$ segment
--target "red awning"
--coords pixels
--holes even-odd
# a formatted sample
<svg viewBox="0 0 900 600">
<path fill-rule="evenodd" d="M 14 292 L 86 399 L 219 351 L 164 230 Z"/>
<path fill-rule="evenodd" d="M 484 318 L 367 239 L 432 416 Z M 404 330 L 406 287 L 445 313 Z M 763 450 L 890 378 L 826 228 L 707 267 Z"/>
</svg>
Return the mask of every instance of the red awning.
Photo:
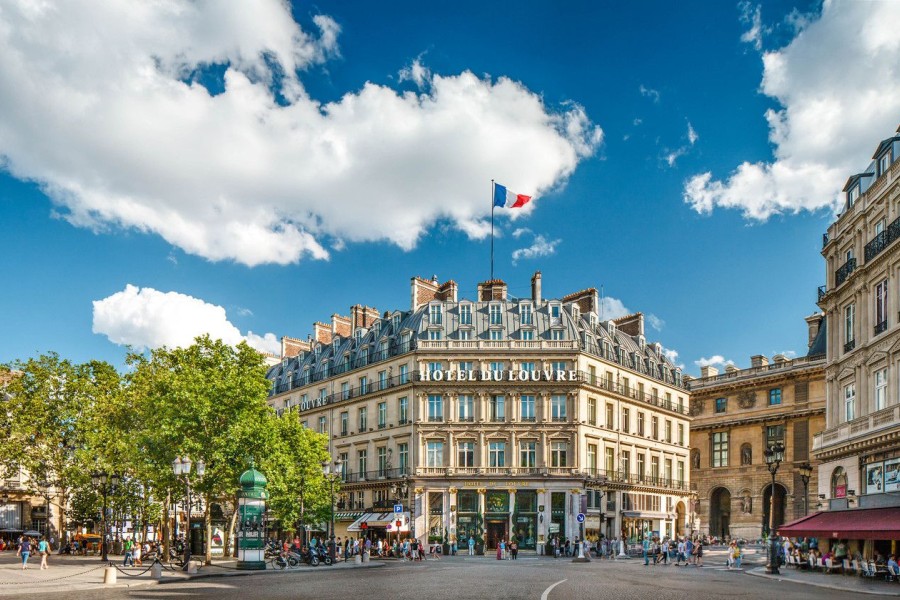
<svg viewBox="0 0 900 600">
<path fill-rule="evenodd" d="M 819 512 L 793 521 L 778 528 L 777 533 L 784 536 L 793 537 L 843 538 L 861 540 L 900 540 L 900 507 L 863 509 Z"/>
</svg>

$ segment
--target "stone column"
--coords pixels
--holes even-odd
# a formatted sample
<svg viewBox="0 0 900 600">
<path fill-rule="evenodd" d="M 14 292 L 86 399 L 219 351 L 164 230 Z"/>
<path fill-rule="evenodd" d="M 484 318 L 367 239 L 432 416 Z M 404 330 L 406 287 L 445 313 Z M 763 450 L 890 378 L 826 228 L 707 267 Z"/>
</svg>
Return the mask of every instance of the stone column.
<svg viewBox="0 0 900 600">
<path fill-rule="evenodd" d="M 538 455 L 537 460 L 537 466 L 540 468 L 547 468 L 547 435 L 545 431 L 541 431 L 540 446 Z"/>
<path fill-rule="evenodd" d="M 446 464 L 451 468 L 457 467 L 457 454 L 455 450 L 454 433 L 451 429 L 448 433 L 448 455 L 446 459 Z"/>
<path fill-rule="evenodd" d="M 485 445 L 485 437 L 483 431 L 479 431 L 478 436 L 478 442 L 477 455 L 475 458 L 475 466 L 478 468 L 485 468 L 488 464 Z"/>
<path fill-rule="evenodd" d="M 509 500 L 509 511 L 508 524 L 509 538 L 511 539 L 515 532 L 515 508 L 516 488 L 508 488 Z"/>
<path fill-rule="evenodd" d="M 517 456 L 517 438 L 515 430 L 510 430 L 510 453 L 507 462 L 507 467 L 514 469 L 519 466 Z"/>
</svg>

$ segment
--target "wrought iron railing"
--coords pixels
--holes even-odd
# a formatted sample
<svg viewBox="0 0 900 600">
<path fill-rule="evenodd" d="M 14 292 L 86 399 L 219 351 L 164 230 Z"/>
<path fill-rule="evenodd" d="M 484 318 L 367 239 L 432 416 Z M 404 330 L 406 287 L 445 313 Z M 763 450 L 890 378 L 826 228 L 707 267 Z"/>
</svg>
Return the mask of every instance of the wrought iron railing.
<svg viewBox="0 0 900 600">
<path fill-rule="evenodd" d="M 883 332 L 887 330 L 888 324 L 886 319 L 874 325 L 874 335 L 878 335 Z"/>
<path fill-rule="evenodd" d="M 835 287 L 840 286 L 856 268 L 856 258 L 849 258 L 841 267 L 836 270 L 835 275 Z"/>
<path fill-rule="evenodd" d="M 886 229 L 876 235 L 864 248 L 864 258 L 867 263 L 879 254 L 900 237 L 900 218 L 893 221 Z"/>
<path fill-rule="evenodd" d="M 848 352 L 852 351 L 855 347 L 855 340 L 849 340 L 849 341 L 845 343 L 843 347 L 845 353 Z"/>
<path fill-rule="evenodd" d="M 589 477 L 599 479 L 604 479 L 608 483 L 620 483 L 624 484 L 652 486 L 678 490 L 688 491 L 695 489 L 695 485 L 689 482 L 669 477 L 665 477 L 636 473 L 626 473 L 618 470 L 612 471 L 601 469 L 586 469 L 585 474 Z"/>
</svg>

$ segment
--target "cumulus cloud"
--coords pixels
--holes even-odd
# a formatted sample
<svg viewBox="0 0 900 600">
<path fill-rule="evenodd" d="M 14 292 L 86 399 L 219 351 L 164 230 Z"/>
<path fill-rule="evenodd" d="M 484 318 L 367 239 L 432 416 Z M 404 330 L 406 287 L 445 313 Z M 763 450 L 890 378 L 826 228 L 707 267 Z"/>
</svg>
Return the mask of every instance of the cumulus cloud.
<svg viewBox="0 0 900 600">
<path fill-rule="evenodd" d="M 141 288 L 128 284 L 125 289 L 106 298 L 93 302 L 93 332 L 105 336 L 114 344 L 129 345 L 141 349 L 166 347 L 185 347 L 191 345 L 197 336 L 205 334 L 233 345 L 244 341 L 258 350 L 275 354 L 280 353 L 280 342 L 273 333 L 258 335 L 249 330 L 245 336 L 229 321 L 224 308 L 178 292 L 163 292 L 150 288 Z"/>
<path fill-rule="evenodd" d="M 532 240 L 529 246 L 517 249 L 512 252 L 512 264 L 517 264 L 519 260 L 526 259 L 531 259 L 548 256 L 555 254 L 557 245 L 562 241 L 561 239 L 549 240 L 542 234 L 533 234 L 528 228 L 518 228 L 513 233 L 513 237 L 518 239 L 525 235 L 533 235 Z"/>
<path fill-rule="evenodd" d="M 657 331 L 661 331 L 665 324 L 665 321 L 654 314 L 650 314 L 646 315 L 646 319 L 652 328 Z"/>
<path fill-rule="evenodd" d="M 539 197 L 563 182 L 602 142 L 602 132 L 576 103 L 548 108 L 539 94 L 508 78 L 479 77 L 469 71 L 448 75 L 431 74 L 421 63 L 409 73 L 422 89 L 403 92 L 371 82 L 326 104 L 310 96 L 302 82 L 303 73 L 339 54 L 340 25 L 326 15 L 315 15 L 311 33 L 294 21 L 288 4 L 280 0 L 214 3 L 183 1 L 121 3 L 80 0 L 55 4 L 12 0 L 0 9 L 0 165 L 17 178 L 38 182 L 70 223 L 100 231 L 122 228 L 158 235 L 183 251 L 212 260 L 231 260 L 248 265 L 293 263 L 303 257 L 326 259 L 331 249 L 351 242 L 386 241 L 409 250 L 434 223 L 447 223 L 476 238 L 483 237 L 488 207 L 483 192 L 491 177 Z M 222 72 L 221 81 L 204 88 L 202 75 Z"/>
<path fill-rule="evenodd" d="M 663 354 L 672 364 L 681 369 L 684 369 L 685 365 L 678 362 L 679 353 L 676 350 L 663 347 L 662 350 Z"/>
<path fill-rule="evenodd" d="M 419 88 L 423 88 L 431 79 L 432 75 L 430 70 L 421 62 L 421 57 L 417 57 L 409 66 L 405 67 L 399 71 L 398 78 L 400 82 L 407 81 L 411 81 L 416 84 Z"/>
<path fill-rule="evenodd" d="M 797 352 L 792 350 L 784 350 L 780 352 L 773 352 L 773 355 L 781 354 L 782 355 L 789 359 L 793 359 L 797 357 Z"/>
<path fill-rule="evenodd" d="M 698 360 L 694 361 L 694 364 L 699 367 L 712 366 L 724 366 L 734 364 L 733 360 L 727 360 L 721 355 L 714 355 L 708 358 L 701 358 Z"/>
<path fill-rule="evenodd" d="M 644 86 L 642 83 L 639 87 L 639 90 L 642 96 L 650 98 L 654 103 L 658 103 L 660 99 L 660 94 L 657 90 Z"/>
<path fill-rule="evenodd" d="M 804 28 L 783 48 L 763 54 L 763 75 L 761 91 L 778 102 L 781 107 L 765 112 L 775 156 L 768 162 L 743 162 L 724 180 L 715 179 L 711 172 L 696 174 L 685 184 L 684 199 L 698 213 L 708 213 L 717 207 L 739 209 L 747 219 L 765 220 L 774 214 L 839 208 L 842 203 L 840 191 L 847 177 L 864 169 L 879 141 L 891 135 L 896 129 L 900 112 L 900 37 L 896 33 L 900 25 L 900 2 L 863 3 L 825 1 L 818 20 L 792 14 L 791 25 Z"/>
<path fill-rule="evenodd" d="M 741 41 L 752 45 L 757 50 L 761 50 L 762 46 L 762 40 L 764 29 L 762 25 L 761 10 L 761 6 L 753 4 L 746 0 L 738 4 L 740 12 L 740 22 L 750 28 L 741 35 Z"/>
<path fill-rule="evenodd" d="M 600 302 L 600 317 L 604 320 L 614 319 L 631 314 L 633 313 L 624 305 L 622 301 L 614 297 L 604 296 Z"/>
</svg>

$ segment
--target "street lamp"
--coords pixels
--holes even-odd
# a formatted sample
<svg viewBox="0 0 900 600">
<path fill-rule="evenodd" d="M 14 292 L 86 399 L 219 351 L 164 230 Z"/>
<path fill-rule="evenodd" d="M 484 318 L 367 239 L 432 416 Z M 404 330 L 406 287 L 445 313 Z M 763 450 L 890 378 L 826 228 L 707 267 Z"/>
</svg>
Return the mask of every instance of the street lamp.
<svg viewBox="0 0 900 600">
<path fill-rule="evenodd" d="M 92 485 L 100 491 L 103 500 L 101 521 L 102 525 L 101 546 L 101 561 L 108 562 L 107 525 L 107 503 L 108 495 L 115 493 L 119 483 L 120 476 L 115 472 L 111 474 L 104 471 L 92 473 L 91 478 Z"/>
<path fill-rule="evenodd" d="M 326 462 L 322 462 L 322 469 L 323 475 L 328 481 L 330 485 L 330 523 L 329 552 L 330 557 L 333 565 L 335 558 L 335 496 L 334 489 L 335 481 L 339 479 L 342 475 L 342 460 L 339 458 L 335 461 L 333 471 L 331 465 Z"/>
<path fill-rule="evenodd" d="M 176 456 L 172 464 L 173 474 L 178 478 L 182 477 L 186 488 L 186 513 L 187 531 L 184 549 L 184 563 L 183 570 L 188 572 L 191 558 L 191 512 L 192 508 L 191 487 L 191 468 L 193 464 L 189 457 L 186 455 L 180 458 Z M 206 465 L 202 459 L 197 461 L 196 468 L 196 473 L 198 480 L 204 476 Z"/>
<path fill-rule="evenodd" d="M 813 470 L 812 466 L 808 461 L 800 464 L 797 468 L 802 482 L 804 486 L 804 516 L 808 515 L 808 486 Z"/>
<path fill-rule="evenodd" d="M 775 523 L 775 495 L 776 474 L 780 465 L 784 458 L 784 445 L 780 442 L 776 442 L 775 444 L 764 451 L 765 459 L 768 469 L 772 476 L 772 485 L 770 493 L 770 505 L 769 534 L 770 538 L 769 557 L 769 562 L 766 569 L 766 574 L 779 574 L 778 561 L 776 554 Z"/>
</svg>

